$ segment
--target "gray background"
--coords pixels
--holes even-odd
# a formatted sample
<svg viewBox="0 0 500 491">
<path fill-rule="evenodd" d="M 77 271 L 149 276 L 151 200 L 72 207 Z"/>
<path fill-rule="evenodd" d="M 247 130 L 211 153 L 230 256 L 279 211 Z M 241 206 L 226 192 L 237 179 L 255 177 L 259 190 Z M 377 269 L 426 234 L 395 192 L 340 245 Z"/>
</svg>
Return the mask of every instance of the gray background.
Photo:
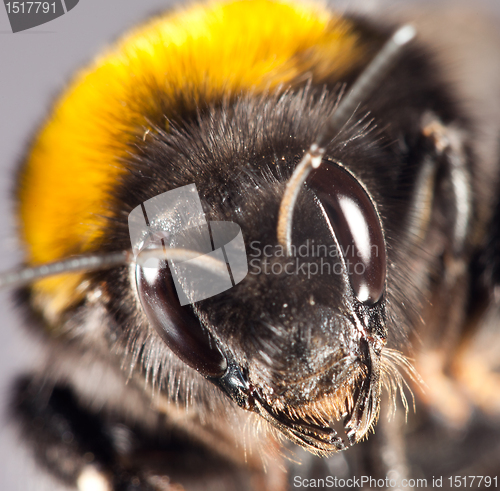
<svg viewBox="0 0 500 491">
<path fill-rule="evenodd" d="M 15 166 L 31 133 L 42 119 L 51 101 L 64 85 L 73 71 L 83 63 L 89 60 L 107 43 L 111 41 L 130 26 L 169 5 L 169 0 L 80 0 L 79 4 L 70 12 L 51 22 L 24 32 L 12 34 L 5 9 L 0 4 L 0 231 L 0 271 L 14 267 L 22 257 L 16 238 L 10 195 Z M 10 382 L 14 374 L 30 364 L 37 355 L 36 342 L 29 333 L 25 333 L 11 301 L 9 292 L 1 291 L 0 296 L 0 406 L 2 413 L 0 424 L 0 491 L 33 489 L 37 491 L 44 488 L 42 481 L 28 484 L 32 470 L 26 456 L 16 447 L 13 432 L 3 417 Z M 355 1 L 366 9 L 376 10 L 383 2 L 385 8 L 393 2 L 371 0 Z M 500 1 L 493 0 L 478 7 L 500 13 Z M 343 2 L 351 9 L 355 3 L 351 2 Z M 470 5 L 478 5 L 471 0 Z"/>
</svg>

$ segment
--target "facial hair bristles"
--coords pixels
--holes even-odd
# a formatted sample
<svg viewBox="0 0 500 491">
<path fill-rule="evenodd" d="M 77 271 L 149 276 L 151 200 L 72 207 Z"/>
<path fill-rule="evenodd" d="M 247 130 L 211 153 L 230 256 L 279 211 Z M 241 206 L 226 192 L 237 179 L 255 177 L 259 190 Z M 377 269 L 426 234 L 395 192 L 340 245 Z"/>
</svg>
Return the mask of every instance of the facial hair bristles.
<svg viewBox="0 0 500 491">
<path fill-rule="evenodd" d="M 312 418 L 316 422 L 328 427 L 334 421 L 341 421 L 345 416 L 351 412 L 354 407 L 355 403 L 353 395 L 357 386 L 359 379 L 363 377 L 363 373 L 361 370 L 348 381 L 344 383 L 333 393 L 313 402 L 293 409 L 294 414 L 296 419 L 306 420 Z"/>
<path fill-rule="evenodd" d="M 399 393 L 405 412 L 405 421 L 407 418 L 410 407 L 405 392 L 405 388 L 411 396 L 413 412 L 415 409 L 415 398 L 412 390 L 403 374 L 407 376 L 411 381 L 419 385 L 423 385 L 423 381 L 408 358 L 399 351 L 390 348 L 386 348 L 382 351 L 381 362 L 381 375 L 383 387 L 387 389 L 391 406 L 389 414 L 389 419 L 393 419 L 397 406 L 397 397 Z"/>
</svg>

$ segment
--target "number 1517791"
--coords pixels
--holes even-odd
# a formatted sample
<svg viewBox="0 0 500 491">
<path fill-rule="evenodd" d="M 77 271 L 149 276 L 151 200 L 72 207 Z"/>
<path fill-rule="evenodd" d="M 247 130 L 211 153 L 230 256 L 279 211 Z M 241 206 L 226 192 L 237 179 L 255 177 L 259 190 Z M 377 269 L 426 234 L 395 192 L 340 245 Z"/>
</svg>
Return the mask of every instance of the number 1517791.
<svg viewBox="0 0 500 491">
<path fill-rule="evenodd" d="M 490 477 L 492 476 L 452 476 L 448 478 L 450 483 L 450 487 L 456 487 L 454 488 L 462 487 L 467 488 L 478 487 L 476 488 L 485 487 L 489 487 L 498 488 L 498 476 Z"/>
<path fill-rule="evenodd" d="M 38 13 L 42 13 L 42 12 L 46 14 L 52 11 L 54 14 L 56 11 L 56 3 L 44 2 L 36 1 L 34 2 L 30 1 L 28 2 L 9 2 L 5 4 L 7 9 L 8 14 L 21 14 Z"/>
</svg>

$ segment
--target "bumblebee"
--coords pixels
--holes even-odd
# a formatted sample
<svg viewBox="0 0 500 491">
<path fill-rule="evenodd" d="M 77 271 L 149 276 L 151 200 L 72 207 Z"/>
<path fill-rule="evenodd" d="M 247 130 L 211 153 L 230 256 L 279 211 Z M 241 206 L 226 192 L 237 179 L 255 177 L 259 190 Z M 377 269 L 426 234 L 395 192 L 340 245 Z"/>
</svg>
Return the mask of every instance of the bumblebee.
<svg viewBox="0 0 500 491">
<path fill-rule="evenodd" d="M 496 93 L 472 95 L 469 72 L 446 70 L 428 40 L 440 41 L 415 19 L 420 37 L 409 27 L 336 13 L 319 5 L 269 0 L 247 0 L 195 5 L 163 14 L 132 30 L 74 76 L 33 139 L 17 174 L 16 206 L 26 257 L 22 272 L 3 276 L 1 282 L 20 285 L 15 296 L 29 323 L 43 337 L 46 356 L 39 369 L 16 380 L 10 412 L 40 466 L 70 490 L 133 490 L 195 489 L 279 490 L 316 485 L 325 477 L 365 476 L 394 479 L 398 487 L 416 475 L 432 480 L 441 467 L 428 460 L 429 433 L 461 428 L 464 445 L 471 445 L 480 428 L 493 434 L 498 410 L 498 379 L 484 357 L 473 357 L 470 348 L 479 333 L 494 340 L 495 302 L 498 267 L 497 141 L 498 123 L 485 109 L 498 103 Z M 183 305 L 176 296 L 176 258 L 186 262 L 191 252 L 177 244 L 179 209 L 160 209 L 150 215 L 152 199 L 195 183 L 201 214 L 209 224 L 234 222 L 241 231 L 249 260 L 246 278 L 215 295 Z M 129 225 L 135 209 L 144 211 L 145 233 L 135 243 Z M 409 406 L 412 399 L 417 407 L 408 427 L 403 424 L 398 405 Z M 492 458 L 478 469 L 492 480 L 499 458 Z M 456 470 L 466 451 L 456 455 L 444 446 Z M 150 263 L 132 255 L 135 248 L 156 260 Z M 152 229 L 157 243 L 146 242 Z M 405 450 L 403 435 L 412 435 Z M 485 445 L 488 455 L 499 449 Z"/>
</svg>

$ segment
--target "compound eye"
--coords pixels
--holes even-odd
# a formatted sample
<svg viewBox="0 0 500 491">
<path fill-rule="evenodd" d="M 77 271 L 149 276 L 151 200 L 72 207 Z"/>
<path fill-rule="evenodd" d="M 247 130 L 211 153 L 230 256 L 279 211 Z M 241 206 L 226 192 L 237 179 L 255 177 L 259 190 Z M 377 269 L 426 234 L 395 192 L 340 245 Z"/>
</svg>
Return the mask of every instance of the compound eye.
<svg viewBox="0 0 500 491">
<path fill-rule="evenodd" d="M 359 301 L 369 305 L 374 304 L 380 300 L 385 290 L 386 274 L 386 255 L 385 242 L 378 214 L 369 196 L 357 180 L 351 174 L 341 167 L 332 163 L 325 162 L 319 168 L 312 171 L 307 180 L 307 185 L 312 189 L 324 208 L 345 262 L 352 289 Z"/>
<path fill-rule="evenodd" d="M 139 296 L 144 310 L 150 322 L 168 346 L 181 360 L 207 378 L 218 378 L 223 376 L 227 368 L 227 363 L 226 359 L 217 347 L 215 341 L 210 334 L 201 324 L 194 314 L 189 306 L 181 306 L 170 273 L 168 266 L 164 261 L 159 261 L 159 267 L 144 267 L 138 264 L 136 268 L 136 279 Z"/>
</svg>

